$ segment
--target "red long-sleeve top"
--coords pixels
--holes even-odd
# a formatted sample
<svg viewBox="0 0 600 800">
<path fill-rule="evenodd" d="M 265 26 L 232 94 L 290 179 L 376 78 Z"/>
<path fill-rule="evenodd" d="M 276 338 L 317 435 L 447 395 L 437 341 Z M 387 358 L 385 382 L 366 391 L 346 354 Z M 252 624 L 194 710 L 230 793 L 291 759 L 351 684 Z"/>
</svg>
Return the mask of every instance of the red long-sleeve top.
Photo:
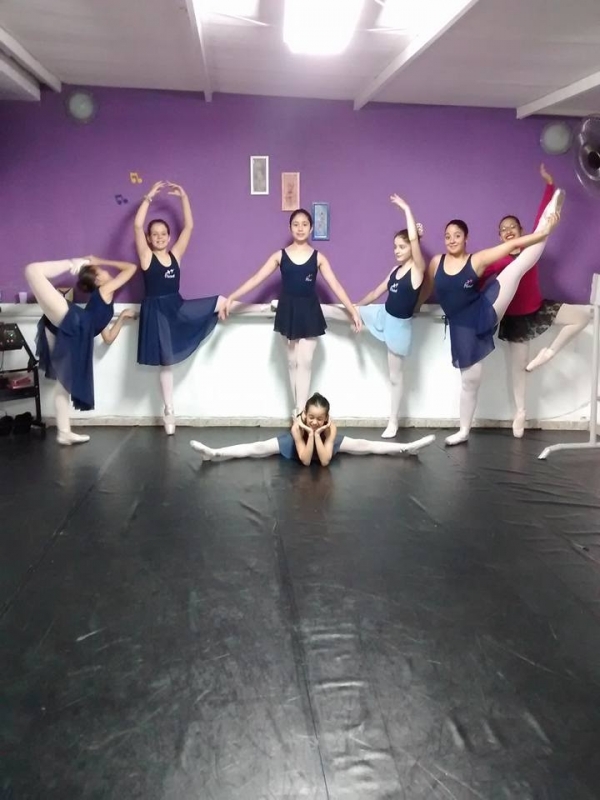
<svg viewBox="0 0 600 800">
<path fill-rule="evenodd" d="M 539 283 L 538 267 L 537 264 L 523 276 L 513 299 L 507 308 L 506 315 L 520 316 L 536 312 L 541 307 L 543 300 Z M 507 267 L 518 256 L 514 255 L 508 255 L 490 265 L 485 271 L 482 277 L 484 283 L 494 277 Z M 553 195 L 555 188 L 553 184 L 547 184 L 543 196 L 534 225 L 536 227 L 543 212 Z"/>
</svg>

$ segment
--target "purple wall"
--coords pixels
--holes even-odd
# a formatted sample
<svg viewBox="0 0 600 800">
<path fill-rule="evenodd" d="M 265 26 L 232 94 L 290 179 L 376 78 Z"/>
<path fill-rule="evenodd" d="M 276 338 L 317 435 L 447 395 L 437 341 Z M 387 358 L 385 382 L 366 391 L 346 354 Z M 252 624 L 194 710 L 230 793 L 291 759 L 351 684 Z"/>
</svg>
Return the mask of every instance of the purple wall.
<svg viewBox="0 0 600 800">
<path fill-rule="evenodd" d="M 537 170 L 543 155 L 538 142 L 544 119 L 517 121 L 512 111 L 411 106 L 374 105 L 356 113 L 348 103 L 217 95 L 210 105 L 195 95 L 168 92 L 94 89 L 100 111 L 87 127 L 71 123 L 64 110 L 64 95 L 45 94 L 42 104 L 0 102 L 0 214 L 5 244 L 0 270 L 0 288 L 6 301 L 24 287 L 21 268 L 30 261 L 93 253 L 111 258 L 133 258 L 132 221 L 138 201 L 154 180 L 164 178 L 183 183 L 190 196 L 197 221 L 192 243 L 184 261 L 183 295 L 189 297 L 230 291 L 287 241 L 287 213 L 280 211 L 280 172 L 301 172 L 301 203 L 307 207 L 315 200 L 331 203 L 331 240 L 321 247 L 354 300 L 375 286 L 393 264 L 391 237 L 404 220 L 387 199 L 394 190 L 406 197 L 426 227 L 425 248 L 429 254 L 442 250 L 444 224 L 450 217 L 464 217 L 471 229 L 471 250 L 497 243 L 497 221 L 504 213 L 515 213 L 530 227 L 543 189 Z M 546 296 L 586 303 L 593 271 L 600 271 L 596 240 L 600 229 L 600 198 L 589 197 L 575 179 L 572 156 L 545 157 L 545 163 L 568 193 L 561 226 L 548 246 L 541 271 Z M 271 195 L 264 197 L 249 194 L 249 155 L 270 155 Z M 152 212 L 172 219 L 178 203 L 154 202 Z M 121 299 L 139 299 L 142 285 L 138 279 Z M 128 172 L 136 170 L 144 177 L 142 185 L 131 185 Z M 114 197 L 120 192 L 130 201 L 119 206 Z M 276 281 L 261 296 L 273 297 Z"/>
</svg>

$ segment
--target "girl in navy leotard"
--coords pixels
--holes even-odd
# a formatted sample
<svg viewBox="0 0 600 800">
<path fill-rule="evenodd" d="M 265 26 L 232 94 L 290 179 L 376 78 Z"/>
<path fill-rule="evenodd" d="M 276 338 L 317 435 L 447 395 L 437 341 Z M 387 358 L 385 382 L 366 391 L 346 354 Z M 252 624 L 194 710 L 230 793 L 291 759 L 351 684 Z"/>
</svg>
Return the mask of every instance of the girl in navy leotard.
<svg viewBox="0 0 600 800">
<path fill-rule="evenodd" d="M 389 422 L 381 438 L 396 437 L 403 386 L 403 359 L 409 354 L 412 340 L 412 324 L 413 314 L 418 302 L 425 272 L 425 262 L 421 252 L 417 227 L 411 208 L 395 193 L 391 198 L 392 203 L 405 212 L 408 228 L 398 232 L 394 238 L 394 252 L 397 263 L 383 282 L 359 301 L 359 309 L 363 322 L 372 335 L 386 344 L 390 383 L 391 404 Z M 372 303 L 387 290 L 388 294 L 385 305 Z"/>
<path fill-rule="evenodd" d="M 102 260 L 91 256 L 86 259 L 77 259 L 29 264 L 25 270 L 25 276 L 44 314 L 38 325 L 37 346 L 40 365 L 48 378 L 57 380 L 54 398 L 58 442 L 62 445 L 72 445 L 88 441 L 90 436 L 74 434 L 71 429 L 69 415 L 70 399 L 77 410 L 89 410 L 94 408 L 93 353 L 93 338 L 101 333 L 105 343 L 113 343 L 125 320 L 137 316 L 132 309 L 123 310 L 114 324 L 110 326 L 113 315 L 113 296 L 118 289 L 131 279 L 136 270 L 136 265 L 126 262 Z M 68 302 L 49 280 L 68 271 L 78 276 L 78 288 L 92 296 L 84 308 Z M 114 278 L 103 266 L 116 268 L 119 272 Z"/>
<path fill-rule="evenodd" d="M 437 297 L 449 323 L 453 365 L 461 370 L 460 430 L 445 439 L 448 446 L 467 441 L 474 416 L 482 371 L 482 361 L 494 348 L 493 334 L 516 292 L 522 277 L 538 261 L 550 233 L 557 223 L 564 196 L 563 190 L 557 190 L 543 213 L 535 233 L 511 241 L 470 255 L 466 251 L 468 228 L 462 220 L 453 220 L 447 224 L 445 231 L 446 254 L 434 256 L 430 265 L 430 280 L 434 283 Z M 489 265 L 518 248 L 526 248 L 500 275 L 480 290 L 479 279 Z"/>
<path fill-rule="evenodd" d="M 319 393 L 315 393 L 307 401 L 303 410 L 294 420 L 290 431 L 277 437 L 262 441 L 219 448 L 211 448 L 198 441 L 193 440 L 189 443 L 200 455 L 202 461 L 221 461 L 239 458 L 262 458 L 274 455 L 299 462 L 306 466 L 314 462 L 326 467 L 337 453 L 343 453 L 355 455 L 369 455 L 374 454 L 387 455 L 416 454 L 419 450 L 435 441 L 435 436 L 430 435 L 408 444 L 404 444 L 356 439 L 339 434 L 335 423 L 331 420 L 329 401 Z"/>
<path fill-rule="evenodd" d="M 317 338 L 325 333 L 326 325 L 316 291 L 316 280 L 319 272 L 347 310 L 356 331 L 362 327 L 360 316 L 336 277 L 326 257 L 312 248 L 309 243 L 313 222 L 311 214 L 302 208 L 291 213 L 290 224 L 293 242 L 289 247 L 274 253 L 256 273 L 229 296 L 220 315 L 224 319 L 229 312 L 233 301 L 258 287 L 279 267 L 282 279 L 282 291 L 278 302 L 274 329 L 288 339 L 288 361 L 290 380 L 294 404 L 294 418 L 305 405 L 309 394 L 313 359 Z"/>
<path fill-rule="evenodd" d="M 193 218 L 188 196 L 181 186 L 171 182 L 157 181 L 144 198 L 134 220 L 135 240 L 145 283 L 145 297 L 141 304 L 137 363 L 160 367 L 160 385 L 164 404 L 163 421 L 166 433 L 171 436 L 175 431 L 172 365 L 180 362 L 189 357 L 212 332 L 218 320 L 218 313 L 225 303 L 225 297 L 218 295 L 184 301 L 180 293 L 180 262 L 189 244 L 193 227 Z M 151 220 L 144 232 L 144 225 L 149 206 L 157 194 L 168 184 L 170 194 L 181 198 L 184 220 L 183 228 L 174 245 L 170 247 L 170 226 L 162 219 Z M 233 312 L 239 313 L 272 314 L 269 305 L 251 306 L 236 303 Z"/>
</svg>

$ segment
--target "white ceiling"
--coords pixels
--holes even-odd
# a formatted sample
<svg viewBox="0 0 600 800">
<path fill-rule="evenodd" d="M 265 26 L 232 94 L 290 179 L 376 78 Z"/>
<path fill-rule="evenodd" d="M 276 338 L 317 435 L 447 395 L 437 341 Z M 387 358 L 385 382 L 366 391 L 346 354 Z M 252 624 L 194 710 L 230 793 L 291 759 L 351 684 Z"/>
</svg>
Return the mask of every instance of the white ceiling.
<svg viewBox="0 0 600 800">
<path fill-rule="evenodd" d="M 316 58 L 291 54 L 282 41 L 283 0 L 0 0 L 0 99 L 39 100 L 39 83 L 60 90 L 60 84 L 203 91 L 208 99 L 217 92 L 349 100 L 359 109 L 371 101 L 513 108 L 523 117 L 533 113 L 582 115 L 600 111 L 600 0 L 366 0 L 359 29 L 347 51 L 339 56 Z M 384 30 L 379 27 L 383 3 L 399 5 L 403 20 L 420 14 L 421 30 Z M 247 22 L 222 15 L 231 3 L 256 5 L 256 13 Z"/>
</svg>

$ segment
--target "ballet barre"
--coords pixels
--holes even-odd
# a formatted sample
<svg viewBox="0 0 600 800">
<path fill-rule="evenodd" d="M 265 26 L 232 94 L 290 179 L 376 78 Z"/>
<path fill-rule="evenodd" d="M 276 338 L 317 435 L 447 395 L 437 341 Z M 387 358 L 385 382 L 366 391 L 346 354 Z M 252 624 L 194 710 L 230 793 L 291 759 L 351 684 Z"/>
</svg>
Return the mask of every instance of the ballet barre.
<svg viewBox="0 0 600 800">
<path fill-rule="evenodd" d="M 593 308 L 593 334 L 592 369 L 590 399 L 590 414 L 589 441 L 582 443 L 563 443 L 550 446 L 544 449 L 537 458 L 545 460 L 550 453 L 562 450 L 572 450 L 595 449 L 600 448 L 597 429 L 598 404 L 600 397 L 598 390 L 598 386 L 600 351 L 600 274 L 593 274 L 590 302 Z"/>
</svg>

